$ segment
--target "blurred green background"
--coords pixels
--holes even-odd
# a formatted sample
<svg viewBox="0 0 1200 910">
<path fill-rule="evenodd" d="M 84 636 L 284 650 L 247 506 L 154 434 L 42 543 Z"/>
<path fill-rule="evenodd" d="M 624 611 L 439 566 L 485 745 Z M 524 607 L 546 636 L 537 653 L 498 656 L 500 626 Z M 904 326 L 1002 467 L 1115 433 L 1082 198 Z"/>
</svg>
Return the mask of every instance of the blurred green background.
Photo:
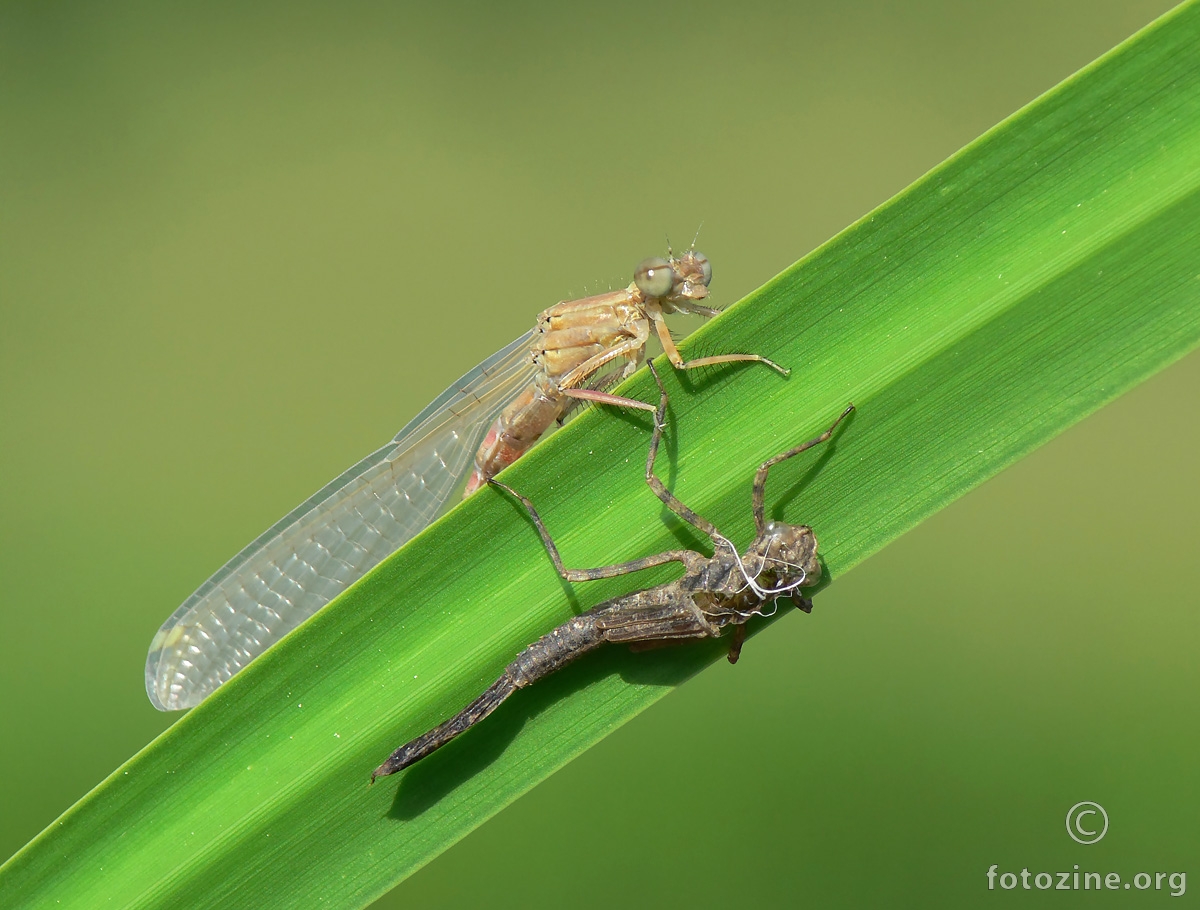
<svg viewBox="0 0 1200 910">
<path fill-rule="evenodd" d="M 524 330 L 554 300 L 625 284 L 636 260 L 688 242 L 703 221 L 699 245 L 715 262 L 714 300 L 730 304 L 1006 116 L 1169 8 L 1169 2 L 1042 0 L 993 6 L 953 3 L 554 5 L 402 7 L 384 4 L 215 6 L 6 4 L 0 11 L 0 751 L 0 859 L 9 855 L 170 723 L 143 695 L 144 652 L 157 626 L 197 584 L 277 517 L 393 433 L 452 379 Z M 1199 357 L 1192 355 L 924 524 L 823 593 L 812 616 L 791 615 L 751 643 L 738 667 L 716 666 L 586 754 L 399 887 L 378 907 L 596 905 L 923 906 L 986 900 L 988 866 L 1004 871 L 1199 872 L 1197 803 L 1200 487 Z M 1064 832 L 1066 808 L 1088 798 L 1106 806 L 1112 829 L 1099 845 L 1079 847 Z M 1057 893 L 1056 906 L 1098 899 Z"/>
</svg>

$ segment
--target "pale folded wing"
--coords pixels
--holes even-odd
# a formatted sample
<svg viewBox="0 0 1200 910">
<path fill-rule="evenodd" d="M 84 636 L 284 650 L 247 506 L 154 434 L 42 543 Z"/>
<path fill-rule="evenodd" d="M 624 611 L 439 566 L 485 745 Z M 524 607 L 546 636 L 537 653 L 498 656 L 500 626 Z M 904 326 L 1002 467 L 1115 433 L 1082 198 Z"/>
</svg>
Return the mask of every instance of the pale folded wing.
<svg viewBox="0 0 1200 910">
<path fill-rule="evenodd" d="M 146 689 L 151 702 L 162 711 L 193 707 L 296 626 L 317 611 L 426 526 L 446 508 L 491 422 L 536 372 L 528 351 L 531 331 L 462 376 L 385 445 L 336 478 L 253 541 L 196 590 L 164 623 L 151 643 L 146 666 Z"/>
</svg>

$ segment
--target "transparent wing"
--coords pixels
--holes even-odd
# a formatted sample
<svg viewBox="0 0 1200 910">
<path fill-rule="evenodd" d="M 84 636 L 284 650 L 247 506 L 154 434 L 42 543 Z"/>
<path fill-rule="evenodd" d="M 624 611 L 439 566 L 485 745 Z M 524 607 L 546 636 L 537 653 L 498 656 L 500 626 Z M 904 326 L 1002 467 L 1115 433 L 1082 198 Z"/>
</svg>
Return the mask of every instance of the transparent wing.
<svg viewBox="0 0 1200 910">
<path fill-rule="evenodd" d="M 496 414 L 532 379 L 535 368 L 528 354 L 530 331 L 461 377 L 419 414 L 390 442 L 343 473 L 253 541 L 204 583 L 166 621 L 152 640 L 146 664 L 146 689 L 151 702 L 161 711 L 191 708 L 431 522 L 445 509 Z"/>
</svg>

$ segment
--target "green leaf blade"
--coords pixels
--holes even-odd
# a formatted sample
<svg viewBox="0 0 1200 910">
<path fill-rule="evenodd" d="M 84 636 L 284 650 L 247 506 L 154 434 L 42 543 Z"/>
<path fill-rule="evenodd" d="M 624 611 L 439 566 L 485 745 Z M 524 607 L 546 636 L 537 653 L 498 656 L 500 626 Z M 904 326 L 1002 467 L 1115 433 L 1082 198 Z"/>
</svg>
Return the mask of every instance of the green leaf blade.
<svg viewBox="0 0 1200 910">
<path fill-rule="evenodd" d="M 740 543 L 750 537 L 749 477 L 760 460 L 819 431 L 852 399 L 859 411 L 824 453 L 772 475 L 770 513 L 813 525 L 834 578 L 931 513 L 1196 345 L 1200 338 L 1200 65 L 1200 6 L 1189 3 L 999 126 L 692 337 L 690 351 L 757 350 L 795 368 L 788 381 L 753 367 L 671 378 L 673 423 L 660 473 L 678 494 Z M 719 642 L 659 655 L 606 653 L 582 662 L 507 704 L 488 722 L 406 773 L 368 788 L 367 775 L 392 748 L 438 722 L 477 694 L 521 647 L 573 612 L 669 572 L 569 588 L 555 578 L 534 534 L 511 504 L 485 491 L 424 534 L 109 778 L 0 869 L 4 905 L 185 907 L 359 905 L 381 893 L 721 653 Z M 684 534 L 640 481 L 647 421 L 591 412 L 518 464 L 507 479 L 537 502 L 571 565 L 599 564 L 664 549 Z M 631 396 L 653 400 L 653 387 L 643 374 L 625 388 Z"/>
</svg>

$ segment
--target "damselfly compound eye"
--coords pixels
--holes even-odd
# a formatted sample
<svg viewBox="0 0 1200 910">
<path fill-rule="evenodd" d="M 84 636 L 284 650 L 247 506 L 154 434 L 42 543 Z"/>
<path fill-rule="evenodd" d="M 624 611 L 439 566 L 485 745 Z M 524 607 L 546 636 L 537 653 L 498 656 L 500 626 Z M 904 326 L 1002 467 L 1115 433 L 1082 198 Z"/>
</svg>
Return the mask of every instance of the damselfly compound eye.
<svg viewBox="0 0 1200 910">
<path fill-rule="evenodd" d="M 694 263 L 699 267 L 703 284 L 707 286 L 710 284 L 712 276 L 712 267 L 708 258 L 698 251 L 692 251 L 690 255 Z"/>
<path fill-rule="evenodd" d="M 634 279 L 636 286 L 648 297 L 666 297 L 675 285 L 675 275 L 670 263 L 666 260 L 658 257 L 652 257 L 641 262 L 635 270 Z"/>
</svg>

